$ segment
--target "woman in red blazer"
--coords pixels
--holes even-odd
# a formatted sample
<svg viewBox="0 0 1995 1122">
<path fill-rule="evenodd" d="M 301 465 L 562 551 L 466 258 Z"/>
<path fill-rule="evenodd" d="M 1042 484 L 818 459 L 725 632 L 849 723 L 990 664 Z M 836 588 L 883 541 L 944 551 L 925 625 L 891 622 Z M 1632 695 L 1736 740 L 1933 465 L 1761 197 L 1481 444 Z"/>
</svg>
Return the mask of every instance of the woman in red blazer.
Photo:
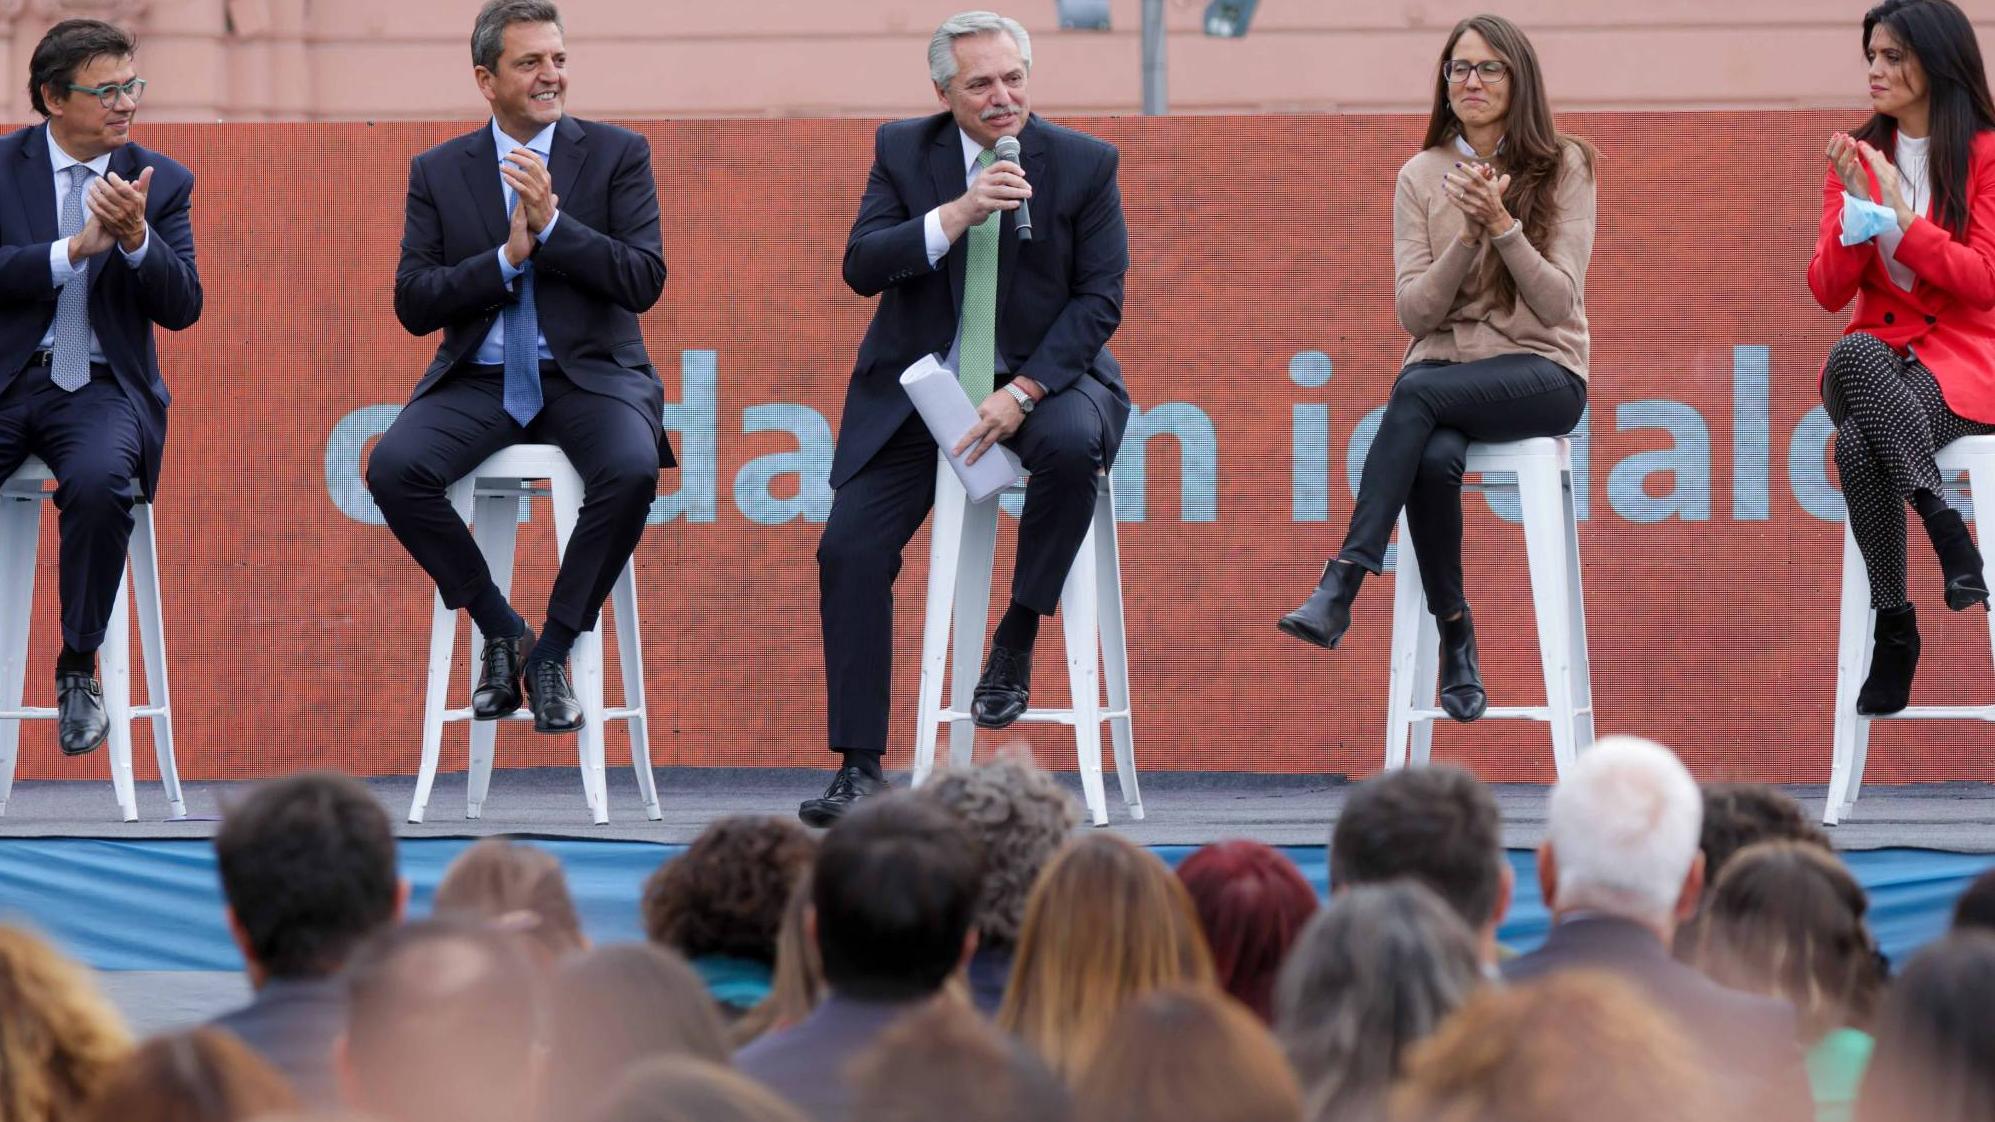
<svg viewBox="0 0 1995 1122">
<path fill-rule="evenodd" d="M 1858 132 L 1830 138 L 1819 241 L 1807 272 L 1811 292 L 1831 312 L 1856 299 L 1851 322 L 1825 362 L 1822 399 L 1838 430 L 1834 455 L 1854 535 L 1864 557 L 1876 616 L 1874 655 L 1856 707 L 1870 716 L 1897 712 L 1907 705 L 1920 647 L 1914 611 L 1906 596 L 1905 503 L 1920 513 L 1944 572 L 1946 606 L 1955 611 L 1990 601 L 1980 555 L 1958 512 L 1946 505 L 1934 452 L 1960 436 L 1995 433 L 1995 112 L 1973 26 L 1952 0 L 1887 0 L 1865 14 L 1863 30 L 1873 116 Z"/>
</svg>

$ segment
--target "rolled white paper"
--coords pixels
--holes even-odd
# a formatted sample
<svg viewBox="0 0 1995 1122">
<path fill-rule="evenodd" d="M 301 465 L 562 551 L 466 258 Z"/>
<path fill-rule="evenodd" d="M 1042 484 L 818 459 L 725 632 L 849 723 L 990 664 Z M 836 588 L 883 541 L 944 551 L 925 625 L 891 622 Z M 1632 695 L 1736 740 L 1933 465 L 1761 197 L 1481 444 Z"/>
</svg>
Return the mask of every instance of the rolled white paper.
<svg viewBox="0 0 1995 1122">
<path fill-rule="evenodd" d="M 904 372 L 899 380 L 972 501 L 981 503 L 1016 483 L 1024 474 L 1017 457 L 1001 444 L 989 449 L 972 465 L 951 450 L 978 421 L 977 411 L 954 374 L 931 354 L 921 357 Z"/>
</svg>

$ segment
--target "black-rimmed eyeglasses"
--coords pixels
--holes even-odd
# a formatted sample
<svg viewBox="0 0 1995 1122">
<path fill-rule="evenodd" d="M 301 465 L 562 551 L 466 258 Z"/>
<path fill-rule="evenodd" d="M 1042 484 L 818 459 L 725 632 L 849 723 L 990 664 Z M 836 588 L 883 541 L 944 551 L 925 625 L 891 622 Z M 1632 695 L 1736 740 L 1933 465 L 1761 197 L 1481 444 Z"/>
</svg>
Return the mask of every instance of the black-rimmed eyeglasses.
<svg viewBox="0 0 1995 1122">
<path fill-rule="evenodd" d="M 1471 63 L 1464 60 L 1450 60 L 1442 65 L 1442 75 L 1449 84 L 1465 84 L 1470 73 L 1475 73 L 1485 85 L 1494 85 L 1507 79 L 1508 65 L 1500 60 L 1489 60 L 1478 63 Z"/>
</svg>

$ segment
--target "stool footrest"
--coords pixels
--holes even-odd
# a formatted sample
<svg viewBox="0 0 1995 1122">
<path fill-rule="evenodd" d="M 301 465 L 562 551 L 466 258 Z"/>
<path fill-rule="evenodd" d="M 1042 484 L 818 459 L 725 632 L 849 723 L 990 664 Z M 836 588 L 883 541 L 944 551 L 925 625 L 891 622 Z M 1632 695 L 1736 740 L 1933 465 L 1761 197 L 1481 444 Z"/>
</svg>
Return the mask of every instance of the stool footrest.
<svg viewBox="0 0 1995 1122">
<path fill-rule="evenodd" d="M 17 709 L 0 710 L 0 720 L 43 719 L 55 719 L 58 715 L 58 710 L 51 707 L 25 707 Z"/>
<path fill-rule="evenodd" d="M 1529 720 L 1543 722 L 1553 721 L 1553 711 L 1547 707 L 1487 707 L 1479 720 L 1500 719 Z M 1446 712 L 1438 708 L 1417 708 L 1410 711 L 1409 718 L 1413 722 L 1452 719 Z"/>
<path fill-rule="evenodd" d="M 1979 705 L 1927 706 L 1910 707 L 1893 714 L 1877 716 L 1857 715 L 1859 720 L 1966 720 L 1995 721 L 1995 704 Z"/>
<path fill-rule="evenodd" d="M 1016 718 L 1016 723 L 1075 724 L 1076 718 L 1073 709 L 1037 709 L 1028 711 Z M 946 724 L 961 720 L 972 720 L 974 715 L 969 712 L 943 708 L 936 715 L 937 725 Z M 1129 710 L 1125 709 L 1101 710 L 1098 714 L 1098 721 L 1105 721 L 1130 718 Z"/>
</svg>

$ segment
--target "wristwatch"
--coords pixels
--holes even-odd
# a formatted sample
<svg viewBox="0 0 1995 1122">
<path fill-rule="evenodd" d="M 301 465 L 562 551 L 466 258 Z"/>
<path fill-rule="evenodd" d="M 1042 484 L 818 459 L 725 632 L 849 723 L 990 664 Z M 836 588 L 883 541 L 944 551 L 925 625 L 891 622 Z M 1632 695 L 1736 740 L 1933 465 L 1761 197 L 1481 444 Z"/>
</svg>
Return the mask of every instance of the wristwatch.
<svg viewBox="0 0 1995 1122">
<path fill-rule="evenodd" d="M 1004 384 L 1004 388 L 1017 402 L 1022 413 L 1028 414 L 1032 413 L 1036 405 L 1035 399 L 1026 391 L 1014 382 Z"/>
</svg>

